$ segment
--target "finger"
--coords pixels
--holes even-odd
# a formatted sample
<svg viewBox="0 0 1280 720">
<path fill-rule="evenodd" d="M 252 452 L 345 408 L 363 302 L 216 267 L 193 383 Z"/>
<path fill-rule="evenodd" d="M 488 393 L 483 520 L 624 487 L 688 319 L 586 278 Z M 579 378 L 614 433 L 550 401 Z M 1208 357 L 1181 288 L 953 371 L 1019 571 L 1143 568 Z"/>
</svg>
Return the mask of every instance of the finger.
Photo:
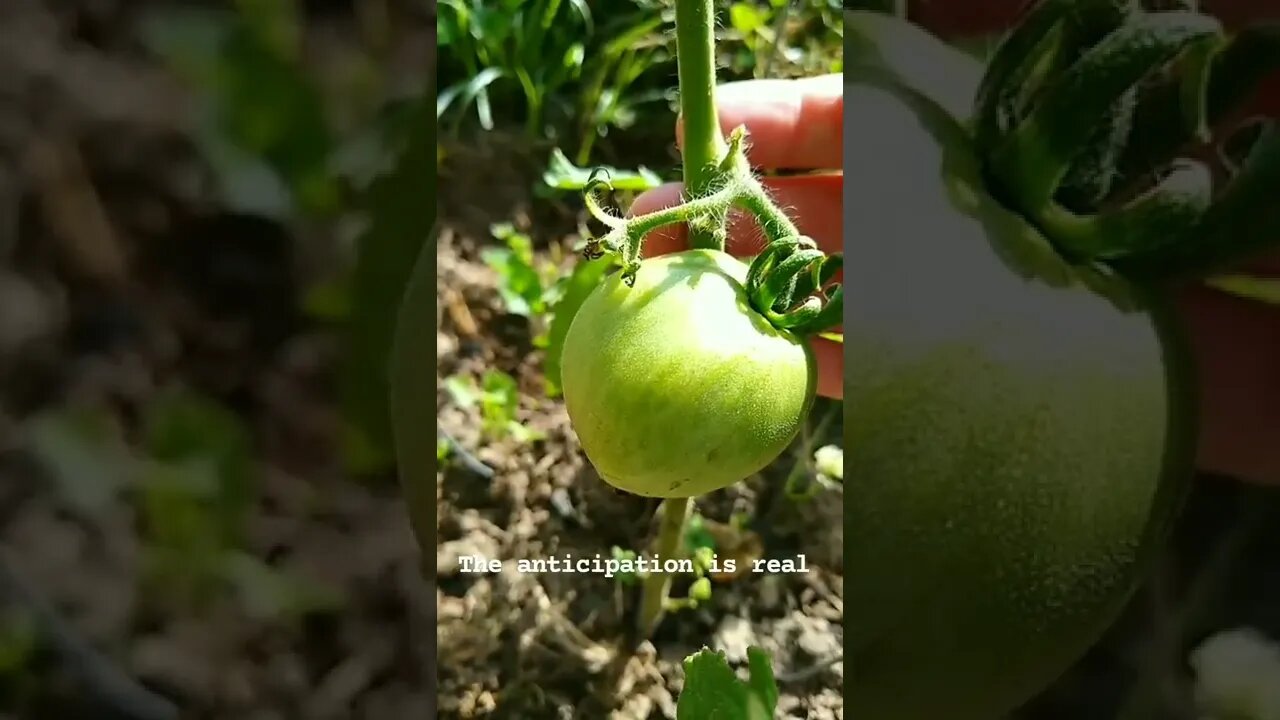
<svg viewBox="0 0 1280 720">
<path fill-rule="evenodd" d="M 1181 311 L 1191 335 L 1194 361 L 1199 370 L 1199 396 L 1202 431 L 1199 446 L 1199 464 L 1202 470 L 1254 482 L 1280 484 L 1280 450 L 1273 441 L 1280 433 L 1280 358 L 1280 309 L 1198 286 L 1185 292 L 1179 299 Z M 1280 277 L 1280 253 L 1250 264 L 1247 271 L 1265 277 Z"/>
<path fill-rule="evenodd" d="M 825 398 L 843 399 L 843 344 L 814 335 L 810 341 L 813 348 L 817 371 L 817 393 Z"/>
<path fill-rule="evenodd" d="M 774 200 L 793 220 L 801 233 L 812 238 L 823 251 L 832 254 L 843 250 L 843 228 L 842 209 L 843 175 L 825 175 L 766 178 L 763 184 Z M 754 216 L 736 207 L 729 216 L 727 251 L 738 256 L 756 255 L 764 246 L 763 231 Z M 629 215 L 641 215 L 677 205 L 683 201 L 681 184 L 667 184 L 640 195 L 630 208 Z M 687 248 L 687 227 L 681 224 L 658 229 L 647 236 L 644 246 L 644 256 L 652 256 L 676 252 Z"/>
<path fill-rule="evenodd" d="M 741 124 L 748 130 L 748 156 L 753 166 L 770 169 L 836 169 L 842 167 L 843 127 L 843 75 L 835 74 L 792 80 L 761 79 L 724 84 L 716 88 L 716 103 L 721 129 L 726 135 Z M 683 127 L 678 119 L 676 128 L 677 144 L 683 143 Z"/>
</svg>

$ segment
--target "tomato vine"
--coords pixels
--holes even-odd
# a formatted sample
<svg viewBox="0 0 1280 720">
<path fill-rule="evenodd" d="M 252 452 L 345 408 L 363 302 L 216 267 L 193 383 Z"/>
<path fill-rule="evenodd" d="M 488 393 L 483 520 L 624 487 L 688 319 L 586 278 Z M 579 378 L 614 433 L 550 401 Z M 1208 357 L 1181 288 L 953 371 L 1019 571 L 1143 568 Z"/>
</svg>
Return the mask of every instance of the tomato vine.
<svg viewBox="0 0 1280 720">
<path fill-rule="evenodd" d="M 686 225 L 691 250 L 725 251 L 730 213 L 735 207 L 748 211 L 758 222 L 765 238 L 765 248 L 752 260 L 742 286 L 752 309 L 778 330 L 799 337 L 825 332 L 841 321 L 844 292 L 835 278 L 842 265 L 842 254 L 824 254 L 773 201 L 751 168 L 747 155 L 747 128 L 738 127 L 724 137 L 715 103 L 715 13 L 713 0 L 676 0 L 675 27 L 683 143 L 684 203 L 634 217 L 620 217 L 605 210 L 599 195 L 612 188 L 603 173 L 594 173 L 583 192 L 589 214 L 606 227 L 604 234 L 589 241 L 583 253 L 588 260 L 613 255 L 621 262 L 620 279 L 629 287 L 635 287 L 637 273 L 645 272 L 643 245 L 647 236 L 657 229 L 678 224 Z M 655 552 L 664 558 L 676 554 L 692 505 L 689 497 L 667 497 L 659 513 Z M 655 572 L 644 579 L 638 622 L 641 635 L 650 636 L 668 605 L 669 576 Z"/>
</svg>

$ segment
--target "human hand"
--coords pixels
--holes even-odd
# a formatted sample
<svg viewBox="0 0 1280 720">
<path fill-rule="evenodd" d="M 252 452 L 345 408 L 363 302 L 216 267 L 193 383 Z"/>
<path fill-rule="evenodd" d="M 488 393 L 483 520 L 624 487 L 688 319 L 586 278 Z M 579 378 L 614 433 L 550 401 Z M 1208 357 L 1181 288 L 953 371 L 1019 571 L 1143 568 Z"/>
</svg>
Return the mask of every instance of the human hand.
<svg viewBox="0 0 1280 720">
<path fill-rule="evenodd" d="M 1199 467 L 1204 470 L 1254 482 L 1280 483 L 1280 337 L 1280 308 L 1235 298 L 1202 286 L 1181 291 L 1177 301 L 1191 334 L 1195 361 L 1198 366 L 1202 429 L 1198 449 Z M 842 165 L 843 82 L 839 75 L 792 81 L 760 80 L 724 85 L 717 94 L 722 127 L 726 132 L 740 124 L 747 126 L 753 146 L 749 153 L 752 163 L 760 168 L 829 169 Z M 765 184 L 801 229 L 828 252 L 842 251 L 842 174 L 766 178 Z M 827 397 L 842 398 L 843 345 L 817 337 L 814 342 L 819 374 L 819 392 Z M 731 223 L 727 250 L 738 255 L 752 255 L 763 246 L 755 220 L 741 216 Z M 631 209 L 636 215 L 679 203 L 681 186 L 666 185 L 641 195 Z M 685 230 L 678 226 L 652 234 L 646 244 L 646 254 L 661 254 L 685 249 Z M 1246 269 L 1253 274 L 1280 278 L 1280 257 L 1263 258 Z"/>
<path fill-rule="evenodd" d="M 843 75 L 835 74 L 797 80 L 754 80 L 718 86 L 716 95 L 720 124 L 725 135 L 741 124 L 748 130 L 748 156 L 753 166 L 761 170 L 827 171 L 823 174 L 764 178 L 762 183 L 796 224 L 801 233 L 813 239 L 824 252 L 834 253 L 843 251 L 842 191 Z M 816 335 L 812 340 L 817 366 L 817 392 L 826 397 L 841 398 L 843 393 L 843 344 Z M 731 214 L 726 251 L 741 257 L 757 254 L 764 246 L 763 236 L 755 219 L 746 213 Z M 668 184 L 638 196 L 630 211 L 634 215 L 643 214 L 681 203 L 682 185 Z M 648 235 L 643 250 L 648 257 L 687 249 L 685 226 L 671 226 Z M 683 135 L 678 125 L 676 131 L 678 143 Z"/>
</svg>

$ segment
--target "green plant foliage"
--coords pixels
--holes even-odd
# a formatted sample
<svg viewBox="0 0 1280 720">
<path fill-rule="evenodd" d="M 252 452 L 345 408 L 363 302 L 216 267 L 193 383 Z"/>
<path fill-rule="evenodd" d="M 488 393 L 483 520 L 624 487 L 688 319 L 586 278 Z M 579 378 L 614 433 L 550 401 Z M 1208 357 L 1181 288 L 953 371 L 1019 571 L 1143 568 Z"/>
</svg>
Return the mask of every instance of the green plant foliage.
<svg viewBox="0 0 1280 720">
<path fill-rule="evenodd" d="M 343 406 L 350 429 L 349 447 L 363 450 L 358 454 L 348 454 L 348 464 L 357 472 L 387 468 L 391 459 L 392 432 L 387 398 L 390 386 L 389 366 L 398 310 L 416 261 L 433 230 L 435 173 L 433 118 L 429 111 L 429 99 L 435 88 L 431 88 L 405 109 L 406 125 L 416 130 L 406 134 L 392 170 L 375 180 L 368 191 L 365 206 L 369 222 L 358 241 L 358 256 L 352 282 L 343 383 Z M 414 330 L 425 336 L 432 330 L 425 322 Z"/>
<path fill-rule="evenodd" d="M 670 0 L 608 0 L 599 3 L 559 0 L 518 1 L 448 0 L 441 3 L 438 22 L 441 89 L 436 115 L 457 133 L 468 127 L 489 131 L 523 117 L 523 133 L 531 140 L 558 142 L 580 166 L 591 160 L 596 142 L 615 130 L 630 131 L 646 113 L 669 116 L 676 100 L 670 85 L 675 72 L 674 37 L 669 33 L 673 4 Z M 724 80 L 774 76 L 797 76 L 841 71 L 842 39 L 839 5 L 831 0 L 773 1 L 763 2 L 716 2 L 727 22 L 717 47 Z"/>
<path fill-rule="evenodd" d="M 520 397 L 516 379 L 497 369 L 486 370 L 478 384 L 472 376 L 452 376 L 445 381 L 445 387 L 455 403 L 461 407 L 480 407 L 482 427 L 487 437 L 491 439 L 512 438 L 519 442 L 530 442 L 541 439 L 543 434 L 524 426 L 517 418 Z"/>
<path fill-rule="evenodd" d="M 303 71 L 300 61 L 299 23 L 295 3 L 243 0 L 230 10 L 168 6 L 145 16 L 142 31 L 147 47 L 202 92 L 197 98 L 196 136 L 202 151 L 213 165 L 229 206 L 278 219 L 290 218 L 296 212 L 325 215 L 333 212 L 340 196 L 328 163 L 335 144 L 324 98 L 315 80 Z"/>
<path fill-rule="evenodd" d="M 752 646 L 748 651 L 749 680 L 739 680 L 721 652 L 713 652 L 706 648 L 684 659 L 685 683 L 677 704 L 677 720 L 772 720 L 775 716 L 778 692 L 769 657 L 763 650 Z"/>
</svg>

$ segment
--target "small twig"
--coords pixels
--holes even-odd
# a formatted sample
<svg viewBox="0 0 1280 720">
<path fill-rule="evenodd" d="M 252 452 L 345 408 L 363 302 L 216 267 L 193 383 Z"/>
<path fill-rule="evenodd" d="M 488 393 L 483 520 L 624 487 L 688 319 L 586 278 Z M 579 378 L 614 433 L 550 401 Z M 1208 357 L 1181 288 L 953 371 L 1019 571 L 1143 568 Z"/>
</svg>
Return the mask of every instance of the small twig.
<svg viewBox="0 0 1280 720">
<path fill-rule="evenodd" d="M 167 699 L 153 693 L 117 668 L 111 661 L 96 650 L 60 617 L 56 610 L 20 579 L 0 556 L 0 596 L 30 612 L 41 636 L 49 642 L 86 685 L 92 696 L 123 720 L 178 720 L 179 708 Z"/>
<path fill-rule="evenodd" d="M 438 428 L 437 433 L 438 439 L 444 440 L 449 446 L 451 454 L 455 455 L 465 469 L 486 479 L 494 478 L 495 471 L 483 463 L 458 442 L 445 430 Z"/>
<path fill-rule="evenodd" d="M 788 683 L 801 681 L 826 671 L 830 666 L 843 661 L 843 653 L 842 651 L 821 660 L 810 666 L 794 670 L 788 673 L 780 673 L 775 676 L 776 681 L 780 683 Z"/>
</svg>

